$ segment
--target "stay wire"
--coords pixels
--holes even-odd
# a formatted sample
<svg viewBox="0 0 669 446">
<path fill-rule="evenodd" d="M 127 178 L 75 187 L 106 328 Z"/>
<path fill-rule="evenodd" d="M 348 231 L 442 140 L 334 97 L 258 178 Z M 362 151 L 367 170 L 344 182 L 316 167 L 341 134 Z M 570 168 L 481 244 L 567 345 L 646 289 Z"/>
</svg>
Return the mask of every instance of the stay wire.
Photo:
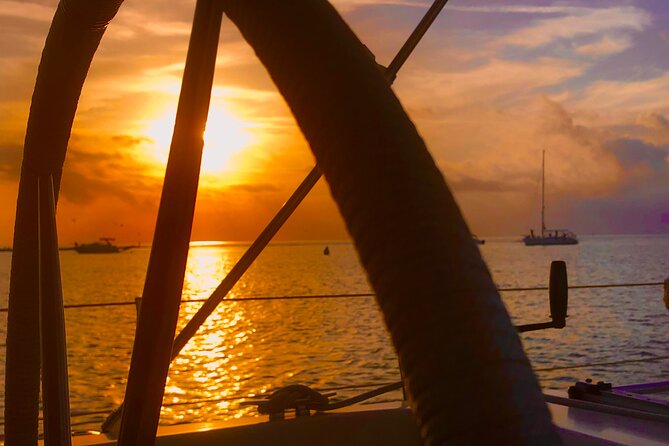
<svg viewBox="0 0 669 446">
<path fill-rule="evenodd" d="M 280 300 L 296 300 L 329 299 L 356 298 L 365 297 L 373 297 L 375 293 L 342 293 L 340 294 L 293 295 L 275 296 L 255 296 L 231 298 L 224 299 L 225 302 L 265 301 Z M 648 282 L 644 283 L 601 284 L 581 285 L 572 285 L 567 288 L 575 290 L 582 289 L 593 289 L 635 287 L 640 287 L 663 286 L 665 282 Z M 77 304 L 71 304 L 63 305 L 65 309 L 87 308 L 136 305 L 136 301 L 121 301 L 119 302 L 108 302 Z M 538 287 L 520 287 L 498 288 L 498 292 L 546 291 L 550 289 L 546 286 L 540 286 Z M 184 299 L 180 303 L 192 303 L 205 302 L 209 299 L 204 298 L 200 299 Z M 7 307 L 0 308 L 0 313 L 9 311 Z"/>
</svg>

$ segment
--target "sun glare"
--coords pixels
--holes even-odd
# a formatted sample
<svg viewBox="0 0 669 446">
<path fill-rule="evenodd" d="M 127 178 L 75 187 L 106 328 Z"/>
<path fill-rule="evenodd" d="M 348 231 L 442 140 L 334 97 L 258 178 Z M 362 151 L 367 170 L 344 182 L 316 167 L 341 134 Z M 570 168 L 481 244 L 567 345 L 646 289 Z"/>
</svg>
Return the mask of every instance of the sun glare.
<svg viewBox="0 0 669 446">
<path fill-rule="evenodd" d="M 220 172 L 231 168 L 230 164 L 232 155 L 242 150 L 252 142 L 252 136 L 248 125 L 227 111 L 223 106 L 213 105 L 210 109 L 204 137 L 204 146 L 202 162 L 202 172 L 211 174 Z M 153 154 L 157 161 L 163 163 L 167 162 L 173 132 L 175 117 L 175 111 L 169 111 L 164 113 L 157 119 L 151 122 L 146 131 L 146 136 L 153 140 Z"/>
<path fill-rule="evenodd" d="M 210 110 L 205 132 L 204 133 L 204 149 L 202 165 L 205 170 L 211 172 L 215 172 L 220 171 L 228 167 L 231 155 L 240 151 L 251 143 L 251 135 L 248 125 L 231 114 L 222 108 L 217 107 Z"/>
</svg>

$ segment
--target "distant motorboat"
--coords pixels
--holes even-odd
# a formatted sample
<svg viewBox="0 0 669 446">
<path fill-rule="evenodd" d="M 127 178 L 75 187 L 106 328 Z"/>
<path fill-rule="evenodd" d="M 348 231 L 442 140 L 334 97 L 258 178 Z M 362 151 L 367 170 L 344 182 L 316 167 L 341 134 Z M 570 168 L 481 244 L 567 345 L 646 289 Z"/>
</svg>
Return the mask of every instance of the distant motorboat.
<svg viewBox="0 0 669 446">
<path fill-rule="evenodd" d="M 541 223 L 541 234 L 535 234 L 534 230 L 530 230 L 530 234 L 524 237 L 523 241 L 526 246 L 570 245 L 578 244 L 578 239 L 574 233 L 566 229 L 547 229 L 545 225 L 545 149 L 542 153 L 542 194 Z"/>
<path fill-rule="evenodd" d="M 112 238 L 100 238 L 100 242 L 96 242 L 87 244 L 79 244 L 75 243 L 74 249 L 77 253 L 82 254 L 101 254 L 118 253 L 126 250 L 132 247 L 119 247 L 111 243 L 116 239 Z"/>
<path fill-rule="evenodd" d="M 475 243 L 481 245 L 485 244 L 485 240 L 480 238 L 474 234 L 471 235 L 471 236 Z"/>
</svg>

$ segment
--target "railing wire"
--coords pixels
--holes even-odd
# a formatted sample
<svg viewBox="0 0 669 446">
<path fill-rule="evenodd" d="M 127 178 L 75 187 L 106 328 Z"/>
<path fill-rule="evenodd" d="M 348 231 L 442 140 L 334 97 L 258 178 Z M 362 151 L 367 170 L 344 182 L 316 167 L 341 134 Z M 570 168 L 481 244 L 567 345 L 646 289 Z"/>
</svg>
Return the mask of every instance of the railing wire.
<svg viewBox="0 0 669 446">
<path fill-rule="evenodd" d="M 634 363 L 642 363 L 669 360 L 669 355 L 652 357 L 612 361 L 570 365 L 541 368 L 535 368 L 534 372 L 547 372 L 577 369 L 602 367 Z M 205 404 L 233 401 L 250 400 L 258 399 L 270 394 L 272 392 L 266 392 L 259 394 L 253 394 L 229 396 L 216 398 L 180 401 L 163 403 L 162 407 L 165 408 L 179 406 Z M 390 386 L 398 382 L 385 382 L 383 383 L 370 383 L 354 385 L 339 386 L 315 389 L 322 393 L 345 390 L 355 390 L 375 387 Z M 96 415 L 107 415 L 111 408 L 88 411 L 72 411 L 71 417 L 78 417 Z M 4 426 L 4 420 L 0 420 L 0 426 Z M 76 423 L 76 425 L 85 424 L 89 422 L 83 423 Z M 548 378 L 540 379 L 540 381 Z"/>
<path fill-rule="evenodd" d="M 254 296 L 229 298 L 223 300 L 229 302 L 262 301 L 285 300 L 333 299 L 370 297 L 374 297 L 375 293 L 366 293 L 319 294 L 315 295 Z M 645 283 L 600 284 L 584 285 L 574 285 L 567 287 L 570 289 L 586 289 L 609 288 L 636 287 L 664 286 L 665 282 L 647 282 Z M 65 309 L 85 308 L 119 306 L 125 306 L 136 305 L 136 301 L 121 301 L 119 302 L 108 302 L 77 304 L 70 304 L 64 305 Z M 546 286 L 541 286 L 537 287 L 521 287 L 499 288 L 498 291 L 503 292 L 546 291 L 550 288 Z M 185 299 L 180 302 L 184 303 L 192 303 L 205 302 L 209 299 Z M 0 308 L 0 313 L 9 311 L 7 307 Z"/>
<path fill-rule="evenodd" d="M 375 293 L 345 293 L 337 294 L 299 295 L 285 296 L 258 296 L 229 298 L 224 300 L 232 302 L 255 301 L 292 300 L 333 299 L 373 297 Z M 547 372 L 576 369 L 603 367 L 633 363 L 655 362 L 669 359 L 669 355 L 646 358 L 630 359 L 614 361 L 539 368 L 534 369 L 535 372 Z M 205 404 L 258 398 L 265 394 L 255 395 L 241 395 L 209 399 L 192 400 L 164 403 L 162 407 L 172 407 L 176 406 Z M 642 283 L 598 284 L 569 286 L 569 289 L 591 289 L 633 287 L 665 286 L 665 282 L 648 282 Z M 136 301 L 122 301 L 120 302 L 108 302 L 64 305 L 64 309 L 86 308 L 136 305 Z M 366 384 L 343 386 L 320 389 L 321 392 L 359 389 L 389 385 L 394 383 Z M 499 288 L 498 292 L 548 291 L 549 287 L 544 286 L 538 287 L 519 287 Z M 77 417 L 108 414 L 111 408 L 97 410 L 77 412 L 72 412 L 71 417 Z M 208 301 L 206 299 L 183 299 L 181 303 L 195 303 Z M 0 308 L 0 313 L 7 312 L 9 308 Z M 80 422 L 72 425 L 83 425 L 89 422 Z M 0 426 L 4 426 L 4 420 L 0 420 Z M 0 347 L 5 347 L 5 344 L 0 344 Z"/>
</svg>

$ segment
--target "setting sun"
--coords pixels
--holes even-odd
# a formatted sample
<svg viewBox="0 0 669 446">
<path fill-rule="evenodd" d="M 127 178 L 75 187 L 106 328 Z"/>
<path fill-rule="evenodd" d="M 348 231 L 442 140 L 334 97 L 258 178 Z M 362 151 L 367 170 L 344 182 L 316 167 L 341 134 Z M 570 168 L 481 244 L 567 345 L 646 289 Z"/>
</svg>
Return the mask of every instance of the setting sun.
<svg viewBox="0 0 669 446">
<path fill-rule="evenodd" d="M 202 165 L 203 170 L 207 172 L 218 172 L 228 167 L 231 155 L 242 150 L 252 142 L 252 136 L 249 130 L 249 125 L 243 122 L 230 113 L 224 107 L 213 106 L 210 110 L 206 128 L 204 135 L 204 149 Z"/>
<path fill-rule="evenodd" d="M 230 157 L 252 143 L 252 135 L 249 129 L 251 127 L 233 115 L 220 103 L 213 103 L 210 109 L 206 129 L 204 133 L 204 146 L 202 162 L 202 173 L 217 173 L 230 168 Z M 175 110 L 170 110 L 165 112 L 157 119 L 151 122 L 145 132 L 147 137 L 153 141 L 152 148 L 152 154 L 156 160 L 166 164 L 169 153 L 175 118 Z"/>
</svg>

